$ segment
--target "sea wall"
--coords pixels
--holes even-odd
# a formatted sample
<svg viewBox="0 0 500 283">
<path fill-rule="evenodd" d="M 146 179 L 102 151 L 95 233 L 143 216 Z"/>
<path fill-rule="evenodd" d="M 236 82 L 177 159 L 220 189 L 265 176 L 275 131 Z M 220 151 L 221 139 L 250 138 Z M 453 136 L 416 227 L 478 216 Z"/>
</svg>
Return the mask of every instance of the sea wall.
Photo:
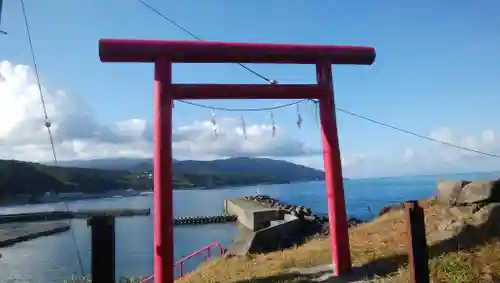
<svg viewBox="0 0 500 283">
<path fill-rule="evenodd" d="M 318 236 L 329 236 L 329 220 L 327 216 L 321 216 L 313 213 L 311 209 L 307 207 L 285 203 L 266 195 L 259 195 L 255 196 L 246 196 L 238 199 L 230 200 L 225 200 L 224 205 L 226 206 L 230 203 L 236 206 L 241 206 L 238 214 L 238 221 L 241 222 L 240 232 L 237 236 L 228 250 L 226 255 L 237 255 L 241 256 L 253 253 L 265 253 L 288 248 L 305 243 L 308 239 Z M 245 218 L 247 214 L 256 213 L 251 210 L 245 211 L 252 207 L 253 201 L 264 210 L 268 208 L 280 212 L 283 217 L 268 221 L 262 221 L 264 223 L 260 229 L 251 229 L 244 223 L 240 221 L 241 217 Z M 364 222 L 354 218 L 348 218 L 348 227 L 354 227 Z"/>
<path fill-rule="evenodd" d="M 317 235 L 322 235 L 326 236 L 329 235 L 329 231 L 328 216 L 314 214 L 310 208 L 303 206 L 290 204 L 282 202 L 267 195 L 259 195 L 255 196 L 245 196 L 240 199 L 251 200 L 257 202 L 261 205 L 266 206 L 272 208 L 276 208 L 281 209 L 286 212 L 302 220 L 303 224 L 303 228 L 307 229 L 303 232 L 308 236 Z M 348 227 L 354 227 L 365 222 L 356 218 L 352 217 L 348 217 Z"/>
</svg>

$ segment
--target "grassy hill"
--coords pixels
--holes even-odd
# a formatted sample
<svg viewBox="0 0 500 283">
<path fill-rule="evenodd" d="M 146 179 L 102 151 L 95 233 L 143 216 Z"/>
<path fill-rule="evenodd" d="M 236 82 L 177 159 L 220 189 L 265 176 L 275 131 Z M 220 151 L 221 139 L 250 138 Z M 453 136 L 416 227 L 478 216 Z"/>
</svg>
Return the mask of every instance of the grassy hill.
<svg viewBox="0 0 500 283">
<path fill-rule="evenodd" d="M 199 174 L 203 175 L 210 174 L 233 175 L 261 175 L 269 178 L 287 182 L 294 182 L 320 180 L 324 180 L 324 173 L 323 171 L 284 161 L 264 158 L 256 158 L 238 157 L 236 158 L 222 159 L 207 161 L 184 160 L 184 161 L 173 160 L 173 169 L 175 174 Z M 150 172 L 153 168 L 153 159 L 148 159 L 115 158 L 117 159 L 101 159 L 85 160 L 63 161 L 58 164 L 67 167 L 75 167 L 101 169 L 118 169 L 134 171 L 143 171 Z"/>
<path fill-rule="evenodd" d="M 106 170 L 79 168 L 65 168 L 52 166 L 48 166 L 36 163 L 25 162 L 13 160 L 0 160 L 0 198 L 4 198 L 9 196 L 22 194 L 36 197 L 42 195 L 47 191 L 51 191 L 59 193 L 76 192 L 97 193 L 107 190 L 124 189 L 133 188 L 139 190 L 144 190 L 151 188 L 151 184 L 146 180 L 137 179 L 135 174 L 128 171 L 112 170 Z"/>
<path fill-rule="evenodd" d="M 300 165 L 294 164 L 289 162 L 264 158 L 253 158 L 240 157 L 236 158 L 223 159 L 208 161 L 192 161 L 194 160 L 178 161 L 173 163 L 174 171 L 179 173 L 186 172 L 213 173 L 222 172 L 232 174 L 240 174 L 244 172 L 248 174 L 263 175 L 271 176 L 275 178 L 291 182 L 295 182 L 317 180 L 324 180 L 324 172 L 319 170 Z"/>
<path fill-rule="evenodd" d="M 99 193 L 111 190 L 121 190 L 131 188 L 137 190 L 149 190 L 153 188 L 153 181 L 143 172 L 134 172 L 127 170 L 107 170 L 87 168 L 62 167 L 52 166 L 35 163 L 12 160 L 0 160 L 0 199 L 18 195 L 29 195 L 35 198 L 40 196 L 49 191 L 60 193 L 76 192 L 93 193 Z M 238 186 L 262 184 L 284 183 L 288 181 L 273 176 L 254 174 L 209 172 L 195 173 L 184 171 L 179 173 L 174 173 L 172 180 L 175 189 L 189 189 L 197 187 L 207 187 Z"/>
</svg>

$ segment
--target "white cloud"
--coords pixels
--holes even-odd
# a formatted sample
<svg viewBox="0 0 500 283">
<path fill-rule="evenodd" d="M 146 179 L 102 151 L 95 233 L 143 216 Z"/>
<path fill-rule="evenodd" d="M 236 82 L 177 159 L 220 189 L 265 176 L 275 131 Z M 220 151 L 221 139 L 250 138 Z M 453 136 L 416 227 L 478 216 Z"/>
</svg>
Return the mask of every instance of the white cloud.
<svg viewBox="0 0 500 283">
<path fill-rule="evenodd" d="M 444 144 L 429 142 L 420 147 L 408 147 L 401 154 L 402 158 L 400 164 L 401 169 L 393 166 L 393 174 L 410 174 L 425 173 L 466 172 L 496 170 L 500 169 L 500 160 L 496 158 L 468 150 L 469 149 L 495 155 L 500 155 L 500 144 L 496 137 L 497 136 L 492 129 L 487 129 L 475 134 L 462 134 L 455 130 L 449 127 L 441 127 L 430 132 L 429 137 L 442 142 L 459 146 L 465 148 L 459 148 Z M 393 162 L 397 165 L 399 163 Z"/>
<path fill-rule="evenodd" d="M 92 112 L 86 104 L 68 92 L 43 88 L 43 92 L 52 126 L 58 156 L 60 160 L 123 157 L 151 157 L 153 149 L 153 125 L 143 119 L 133 118 L 108 125 L 96 120 Z M 246 121 L 246 140 L 240 119 L 225 117 L 217 117 L 218 136 L 214 136 L 212 124 L 208 121 L 197 121 L 175 128 L 172 132 L 174 157 L 180 159 L 210 159 L 236 156 L 265 157 L 283 159 L 314 168 L 323 169 L 323 160 L 319 144 L 313 147 L 287 134 L 286 129 L 278 128 L 275 137 L 272 136 L 272 126 L 268 124 L 256 124 Z M 44 116 L 35 77 L 29 66 L 15 65 L 3 60 L 0 65 L 0 158 L 36 161 L 51 161 L 52 155 L 47 132 L 44 126 Z M 401 158 L 374 159 L 368 155 L 342 153 L 342 164 L 346 176 L 373 176 L 407 174 L 444 171 L 463 171 L 486 170 L 500 167 L 497 159 L 443 145 L 428 143 L 420 147 L 415 146 L 407 147 L 400 154 Z M 500 153 L 500 146 L 497 133 L 490 128 L 475 134 L 461 134 L 448 127 L 442 127 L 431 132 L 430 137 L 441 141 L 495 154 Z"/>
<path fill-rule="evenodd" d="M 366 159 L 365 155 L 361 154 L 341 154 L 341 162 L 343 170 L 348 173 L 344 174 L 349 176 L 356 175 L 356 170 L 358 170 L 360 166 L 362 166 Z M 322 154 L 317 154 L 313 155 L 289 158 L 290 161 L 295 163 L 314 168 L 322 170 L 324 169 L 324 160 Z"/>
<path fill-rule="evenodd" d="M 481 133 L 475 134 L 462 134 L 462 135 L 448 127 L 442 127 L 442 128 L 432 131 L 429 137 L 452 144 L 469 149 L 477 151 L 495 154 L 499 152 L 499 142 L 496 140 L 494 131 L 490 129 L 483 130 Z M 429 149 L 429 153 L 432 154 L 432 158 L 452 162 L 467 162 L 476 159 L 486 158 L 482 155 L 475 152 L 447 145 L 435 145 Z"/>
<path fill-rule="evenodd" d="M 341 163 L 343 167 L 354 167 L 358 166 L 364 162 L 366 158 L 365 155 L 361 154 L 351 154 L 351 155 L 344 156 L 346 155 L 342 155 L 341 159 Z"/>
<path fill-rule="evenodd" d="M 413 159 L 415 156 L 415 152 L 413 148 L 407 147 L 405 150 L 404 155 L 404 159 L 405 161 L 409 161 Z"/>
<path fill-rule="evenodd" d="M 58 157 L 62 160 L 119 157 L 151 157 L 153 148 L 153 134 L 152 125 L 144 120 L 135 118 L 107 125 L 97 121 L 86 104 L 67 92 L 59 90 L 51 90 L 43 88 L 48 113 L 52 123 L 52 128 Z M 206 159 L 237 156 L 263 156 L 279 158 L 297 157 L 319 154 L 319 150 L 289 136 L 284 129 L 277 128 L 275 137 L 272 136 L 272 126 L 267 124 L 253 124 L 247 120 L 245 141 L 240 120 L 220 116 L 217 120 L 218 134 L 215 138 L 212 126 L 209 121 L 195 121 L 191 124 L 180 126 L 172 131 L 174 157 L 181 159 Z M 35 77 L 29 66 L 11 64 L 7 61 L 2 61 L 0 67 L 0 158 L 36 161 L 50 161 L 52 154 L 48 136 L 44 123 L 44 116 Z"/>
</svg>

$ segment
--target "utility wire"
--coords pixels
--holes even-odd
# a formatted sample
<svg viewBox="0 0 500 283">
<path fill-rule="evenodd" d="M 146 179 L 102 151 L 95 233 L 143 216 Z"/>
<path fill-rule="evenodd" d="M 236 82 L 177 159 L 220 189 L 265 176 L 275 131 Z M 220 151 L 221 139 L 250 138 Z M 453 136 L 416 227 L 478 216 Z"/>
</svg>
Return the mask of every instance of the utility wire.
<svg viewBox="0 0 500 283">
<path fill-rule="evenodd" d="M 347 110 L 337 107 L 336 106 L 336 111 L 380 125 L 410 135 L 433 142 L 463 150 L 500 159 L 500 155 L 485 152 L 462 146 L 444 141 L 439 140 L 407 130 L 381 122 Z M 305 101 L 313 101 L 318 104 L 316 100 L 304 99 L 298 101 L 273 107 L 255 108 L 230 108 L 210 106 L 182 100 L 178 100 L 179 102 L 207 109 L 223 111 L 255 112 L 260 111 L 268 111 L 287 107 L 299 104 Z M 169 17 L 162 13 L 157 9 L 148 4 L 142 0 L 136 0 L 140 3 L 152 11 L 189 35 L 195 39 L 202 41 L 204 40 L 202 38 L 194 34 Z M 257 76 L 270 83 L 275 84 L 277 81 L 271 80 L 240 63 L 237 63 L 241 66 Z"/>
<path fill-rule="evenodd" d="M 142 0 L 136 0 L 140 3 L 146 7 L 150 10 L 169 22 L 175 26 L 191 36 L 193 38 L 200 41 L 204 41 L 202 38 L 194 34 L 179 24 L 171 18 L 162 13 L 157 9 Z M 272 80 L 241 63 L 236 63 L 240 66 L 253 74 L 271 84 L 275 84 L 278 83 L 274 80 Z"/>
<path fill-rule="evenodd" d="M 337 111 L 344 113 L 348 115 L 368 121 L 372 123 L 380 125 L 400 132 L 420 138 L 426 140 L 444 145 L 471 152 L 500 159 L 500 155 L 485 152 L 466 147 L 455 144 L 448 142 L 436 139 L 404 129 L 375 120 L 340 108 L 336 108 Z"/>
<path fill-rule="evenodd" d="M 45 125 L 47 129 L 49 136 L 51 146 L 54 160 L 57 165 L 57 160 L 55 148 L 53 140 L 53 136 L 50 128 L 51 124 L 48 116 L 45 102 L 39 76 L 38 68 L 36 63 L 36 59 L 32 42 L 30 29 L 24 1 L 25 0 L 21 0 L 21 2 L 23 13 L 24 20 L 28 38 L 32 59 L 34 69 L 37 81 L 37 84 L 43 109 L 45 121 Z"/>
<path fill-rule="evenodd" d="M 288 107 L 302 103 L 307 101 L 310 99 L 305 99 L 301 100 L 285 104 L 283 104 L 271 107 L 257 108 L 229 108 L 213 106 L 196 103 L 184 100 L 175 100 L 177 101 L 186 104 L 202 108 L 221 111 L 232 112 L 252 112 L 269 111 Z"/>
<path fill-rule="evenodd" d="M 3 4 L 3 0 L 0 0 L 0 26 L 1 28 L 2 16 Z M 0 34 L 7 35 L 7 32 L 4 31 L 0 29 Z"/>
<path fill-rule="evenodd" d="M 352 112 L 338 107 L 335 107 L 336 111 L 376 124 L 410 135 L 433 142 L 467 151 L 500 159 L 500 155 L 485 152 L 462 146 L 444 141 L 436 139 L 420 134 L 395 126 Z M 318 103 L 317 101 L 308 99 L 304 99 L 302 100 L 273 107 L 257 108 L 231 108 L 219 107 L 201 104 L 188 101 L 179 100 L 179 102 L 198 107 L 206 109 L 231 112 L 252 112 L 267 111 L 289 107 L 295 105 L 302 103 L 306 101 L 313 101 L 314 103 Z"/>
<path fill-rule="evenodd" d="M 49 137 L 53 155 L 54 161 L 57 166 L 58 162 L 53 137 L 51 130 L 51 123 L 49 119 L 44 98 L 38 70 L 36 62 L 36 58 L 32 42 L 30 28 L 24 0 L 21 0 L 21 4 L 22 8 L 25 25 L 31 53 L 32 57 L 32 61 L 37 81 L 37 84 L 44 114 L 45 122 L 45 126 L 47 129 Z M 72 238 L 81 275 L 85 276 L 83 265 L 80 253 L 78 248 L 75 234 L 73 228 L 71 228 L 71 234 Z M 70 211 L 65 201 L 63 201 L 66 211 Z M 71 226 L 71 219 L 69 222 Z"/>
</svg>

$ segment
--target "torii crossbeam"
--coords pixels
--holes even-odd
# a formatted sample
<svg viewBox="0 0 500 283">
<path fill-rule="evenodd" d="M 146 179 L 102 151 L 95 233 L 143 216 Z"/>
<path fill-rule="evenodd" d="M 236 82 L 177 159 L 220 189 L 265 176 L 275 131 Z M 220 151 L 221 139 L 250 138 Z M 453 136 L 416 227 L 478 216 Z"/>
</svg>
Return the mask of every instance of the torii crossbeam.
<svg viewBox="0 0 500 283">
<path fill-rule="evenodd" d="M 173 219 L 172 186 L 172 102 L 176 99 L 290 99 L 305 98 L 318 99 L 320 113 L 325 172 L 326 194 L 328 202 L 329 226 L 330 231 L 332 260 L 335 274 L 340 275 L 349 273 L 351 268 L 346 208 L 343 187 L 341 163 L 335 114 L 331 64 L 346 64 L 371 65 L 375 58 L 375 49 L 371 47 L 313 45 L 298 45 L 193 41 L 174 41 L 111 39 L 100 39 L 99 44 L 99 54 L 102 62 L 147 62 L 155 64 L 154 81 L 154 262 L 155 283 L 173 282 Z M 264 85 L 192 84 L 172 84 L 172 63 L 187 63 L 277 63 L 316 64 L 317 84 L 281 85 L 276 84 Z"/>
</svg>

